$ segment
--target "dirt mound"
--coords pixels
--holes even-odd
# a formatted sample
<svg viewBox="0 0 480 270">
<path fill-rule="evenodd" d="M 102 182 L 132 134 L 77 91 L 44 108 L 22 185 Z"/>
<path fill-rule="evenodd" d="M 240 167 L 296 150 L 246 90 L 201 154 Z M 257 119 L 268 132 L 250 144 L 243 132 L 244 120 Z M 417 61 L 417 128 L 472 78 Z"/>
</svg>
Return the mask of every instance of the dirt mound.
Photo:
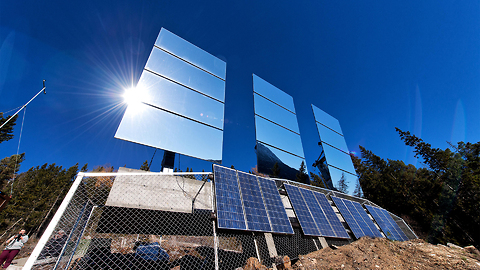
<svg viewBox="0 0 480 270">
<path fill-rule="evenodd" d="M 365 237 L 348 245 L 338 247 L 338 249 L 326 248 L 306 255 L 300 256 L 299 260 L 293 265 L 293 269 L 358 269 L 393 269 L 397 270 L 408 269 L 480 269 L 480 256 L 466 249 L 454 246 L 450 247 L 442 245 L 434 245 L 427 243 L 422 240 L 414 240 L 402 242 L 388 240 L 384 238 L 371 238 Z"/>
</svg>

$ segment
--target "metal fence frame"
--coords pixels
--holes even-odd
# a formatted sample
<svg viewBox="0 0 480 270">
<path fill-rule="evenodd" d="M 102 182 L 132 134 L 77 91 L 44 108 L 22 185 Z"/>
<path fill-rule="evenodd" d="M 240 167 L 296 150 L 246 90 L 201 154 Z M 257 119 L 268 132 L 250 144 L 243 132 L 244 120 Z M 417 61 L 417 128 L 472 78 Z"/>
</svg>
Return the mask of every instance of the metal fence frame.
<svg viewBox="0 0 480 270">
<path fill-rule="evenodd" d="M 192 214 L 195 213 L 195 201 L 207 182 L 213 182 L 210 186 L 210 197 L 211 209 L 204 209 L 210 211 L 211 233 L 212 243 L 204 247 L 202 258 L 205 258 L 201 268 L 210 269 L 235 269 L 243 266 L 248 258 L 255 257 L 266 266 L 271 267 L 283 261 L 285 255 L 294 260 L 300 255 L 317 250 L 329 245 L 344 245 L 354 240 L 336 239 L 326 239 L 322 237 L 312 237 L 304 236 L 298 225 L 294 226 L 295 235 L 283 235 L 255 232 L 249 232 L 220 229 L 216 227 L 214 190 L 212 172 L 192 173 L 157 173 L 136 171 L 136 172 L 102 173 L 91 173 L 79 172 L 70 189 L 27 261 L 23 269 L 73 269 L 71 265 L 75 254 L 77 254 L 80 241 L 84 234 L 86 229 L 98 209 L 106 205 L 97 205 L 93 202 L 84 204 L 82 210 L 78 203 L 75 210 L 78 216 L 75 220 L 70 221 L 71 227 L 67 240 L 62 248 L 60 255 L 45 268 L 37 267 L 40 255 L 42 251 L 58 229 L 59 223 L 66 212 L 72 209 L 75 205 L 74 199 L 83 181 L 97 177 L 115 177 L 119 176 L 144 177 L 166 177 L 171 176 L 197 179 L 200 175 L 203 183 L 192 200 Z M 286 183 L 314 190 L 326 194 L 330 194 L 364 204 L 378 206 L 370 201 L 338 192 L 300 183 L 283 179 L 274 179 L 278 187 Z M 390 213 L 393 219 L 401 226 L 403 230 L 408 229 L 410 234 L 410 238 L 418 238 L 410 227 L 399 217 Z M 69 258 L 63 259 L 62 266 L 60 263 L 70 241 L 76 242 L 69 245 Z M 112 191 L 110 187 L 108 194 Z M 143 211 L 150 211 L 148 208 Z"/>
</svg>

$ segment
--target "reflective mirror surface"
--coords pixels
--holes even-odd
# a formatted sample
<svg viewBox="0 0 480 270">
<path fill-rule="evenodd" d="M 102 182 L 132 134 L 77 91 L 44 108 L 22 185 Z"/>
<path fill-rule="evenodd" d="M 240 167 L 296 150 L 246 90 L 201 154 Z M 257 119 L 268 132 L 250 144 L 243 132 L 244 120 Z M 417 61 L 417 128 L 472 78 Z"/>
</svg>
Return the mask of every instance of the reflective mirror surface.
<svg viewBox="0 0 480 270">
<path fill-rule="evenodd" d="M 336 184 L 338 183 L 342 176 L 344 176 L 347 184 L 350 186 L 354 186 L 357 182 L 357 176 L 340 170 L 331 166 L 329 166 L 329 170 L 331 177 L 333 183 Z"/>
<path fill-rule="evenodd" d="M 222 163 L 224 110 L 225 84 L 226 63 L 166 30 L 162 29 L 152 50 L 137 86 L 132 91 L 133 98 L 139 98 L 142 102 L 130 103 L 114 137 L 121 139 L 217 163 Z"/>
<path fill-rule="evenodd" d="M 178 58 L 155 47 L 154 47 L 146 64 L 145 68 L 168 78 L 188 87 L 224 102 L 225 88 L 225 81 L 214 76 Z"/>
<path fill-rule="evenodd" d="M 222 159 L 223 132 L 219 130 L 158 109 L 153 108 L 150 106 L 141 104 L 137 106 L 129 106 L 127 109 L 115 135 L 116 139 L 117 138 L 182 154 L 203 159 L 217 162 Z"/>
<path fill-rule="evenodd" d="M 263 142 L 267 144 L 271 145 L 296 155 L 300 157 L 304 157 L 301 139 L 299 135 L 292 132 L 258 116 L 255 116 L 256 134 L 257 141 Z"/>
<path fill-rule="evenodd" d="M 344 137 L 341 135 L 322 125 L 323 124 L 316 123 L 318 131 L 321 141 L 326 143 L 346 153 L 349 153 Z"/>
<path fill-rule="evenodd" d="M 324 144 L 322 144 L 325 155 L 327 164 L 332 166 L 328 167 L 334 166 L 341 169 L 351 173 L 355 175 L 356 173 L 350 155 L 336 149 L 328 145 Z"/>
<path fill-rule="evenodd" d="M 254 92 L 254 104 L 255 114 L 259 115 L 272 121 L 299 134 L 299 130 L 296 115 L 293 113 L 281 107 L 259 95 Z"/>
<path fill-rule="evenodd" d="M 226 63 L 218 58 L 201 49 L 176 35 L 163 28 L 162 28 L 158 37 L 155 43 L 155 45 L 207 71 L 225 80 L 226 68 Z"/>
<path fill-rule="evenodd" d="M 253 78 L 254 92 L 255 92 L 270 100 L 294 113 L 295 113 L 295 109 L 293 99 L 292 97 L 254 74 L 253 73 Z"/>
<path fill-rule="evenodd" d="M 137 86 L 139 90 L 144 91 L 146 97 L 143 102 L 187 117 L 204 123 L 223 130 L 224 104 L 218 101 L 201 94 L 150 72 L 143 72 Z"/>
<path fill-rule="evenodd" d="M 257 142 L 256 150 L 257 154 L 257 161 L 258 171 L 267 174 L 272 174 L 272 169 L 277 162 L 280 172 L 277 178 L 295 179 L 299 169 L 301 162 L 305 160 L 298 157 L 277 149 L 268 145 Z"/>
<path fill-rule="evenodd" d="M 314 115 L 316 121 L 343 135 L 339 122 L 339 121 L 325 112 L 321 110 L 312 104 L 312 108 Z"/>
</svg>

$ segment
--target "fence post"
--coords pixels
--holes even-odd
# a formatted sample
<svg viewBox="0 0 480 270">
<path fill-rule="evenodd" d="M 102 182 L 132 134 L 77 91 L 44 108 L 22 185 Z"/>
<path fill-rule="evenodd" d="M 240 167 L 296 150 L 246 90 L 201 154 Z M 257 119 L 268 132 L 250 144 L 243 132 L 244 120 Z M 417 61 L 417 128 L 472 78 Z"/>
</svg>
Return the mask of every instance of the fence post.
<svg viewBox="0 0 480 270">
<path fill-rule="evenodd" d="M 35 248 L 25 264 L 23 268 L 24 270 L 28 270 L 32 268 L 34 263 L 35 262 L 54 231 L 62 216 L 74 195 L 83 178 L 84 174 L 83 172 L 79 172 L 76 178 L 69 191 L 66 195 L 62 203 L 46 229 L 42 235 Z"/>
</svg>

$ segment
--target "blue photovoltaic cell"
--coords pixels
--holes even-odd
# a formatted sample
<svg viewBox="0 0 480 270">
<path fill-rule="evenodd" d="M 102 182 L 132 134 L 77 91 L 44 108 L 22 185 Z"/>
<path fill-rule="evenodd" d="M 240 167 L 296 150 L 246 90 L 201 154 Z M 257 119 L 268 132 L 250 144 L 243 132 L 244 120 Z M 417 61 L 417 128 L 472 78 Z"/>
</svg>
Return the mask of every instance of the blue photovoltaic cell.
<svg viewBox="0 0 480 270">
<path fill-rule="evenodd" d="M 318 192 L 314 192 L 314 194 L 316 198 L 332 228 L 332 229 L 335 233 L 336 237 L 350 239 L 350 237 L 346 231 L 332 207 L 324 194 Z"/>
<path fill-rule="evenodd" d="M 276 186 L 274 181 L 261 177 L 257 177 L 258 181 L 260 185 L 263 198 L 270 221 L 271 227 L 273 232 L 279 233 L 294 234 L 293 229 L 290 222 Z"/>
<path fill-rule="evenodd" d="M 215 191 L 217 214 L 218 227 L 221 228 L 245 230 L 247 229 L 239 190 L 237 178 L 235 170 L 228 169 L 220 166 L 214 165 Z"/>
<path fill-rule="evenodd" d="M 286 184 L 284 184 L 286 190 L 291 203 L 295 213 L 298 219 L 303 231 L 304 235 L 319 236 L 320 233 L 310 212 L 308 208 L 298 187 Z"/>
<path fill-rule="evenodd" d="M 383 236 L 368 215 L 365 210 L 360 203 L 356 202 L 352 202 L 354 206 L 357 210 L 360 215 L 367 224 L 369 228 L 370 228 L 374 235 L 374 237 L 378 237 L 383 238 Z"/>
<path fill-rule="evenodd" d="M 342 199 L 337 197 L 331 196 L 333 197 L 331 197 L 335 204 L 338 209 L 350 228 L 357 239 L 361 237 L 366 235 L 361 228 L 357 222 L 355 218 L 350 212 Z"/>
<path fill-rule="evenodd" d="M 254 231 L 271 232 L 271 228 L 263 200 L 261 194 L 257 179 L 255 175 L 245 173 L 238 171 L 238 178 L 241 189 L 241 196 L 243 200 L 243 205 L 244 207 L 248 230 Z"/>
<path fill-rule="evenodd" d="M 343 199 L 344 204 L 345 204 L 352 215 L 355 219 L 357 223 L 365 235 L 373 238 L 375 235 L 371 229 L 365 221 L 358 210 L 355 206 L 353 202 L 349 200 Z M 364 210 L 361 211 L 365 212 Z"/>
<path fill-rule="evenodd" d="M 336 236 L 327 219 L 322 209 L 318 203 L 312 191 L 304 188 L 299 188 L 300 192 L 301 192 L 306 203 L 313 217 L 321 236 L 336 237 Z"/>
<path fill-rule="evenodd" d="M 402 241 L 408 240 L 408 239 L 386 210 L 368 205 L 365 205 L 368 210 L 388 239 Z"/>
</svg>

